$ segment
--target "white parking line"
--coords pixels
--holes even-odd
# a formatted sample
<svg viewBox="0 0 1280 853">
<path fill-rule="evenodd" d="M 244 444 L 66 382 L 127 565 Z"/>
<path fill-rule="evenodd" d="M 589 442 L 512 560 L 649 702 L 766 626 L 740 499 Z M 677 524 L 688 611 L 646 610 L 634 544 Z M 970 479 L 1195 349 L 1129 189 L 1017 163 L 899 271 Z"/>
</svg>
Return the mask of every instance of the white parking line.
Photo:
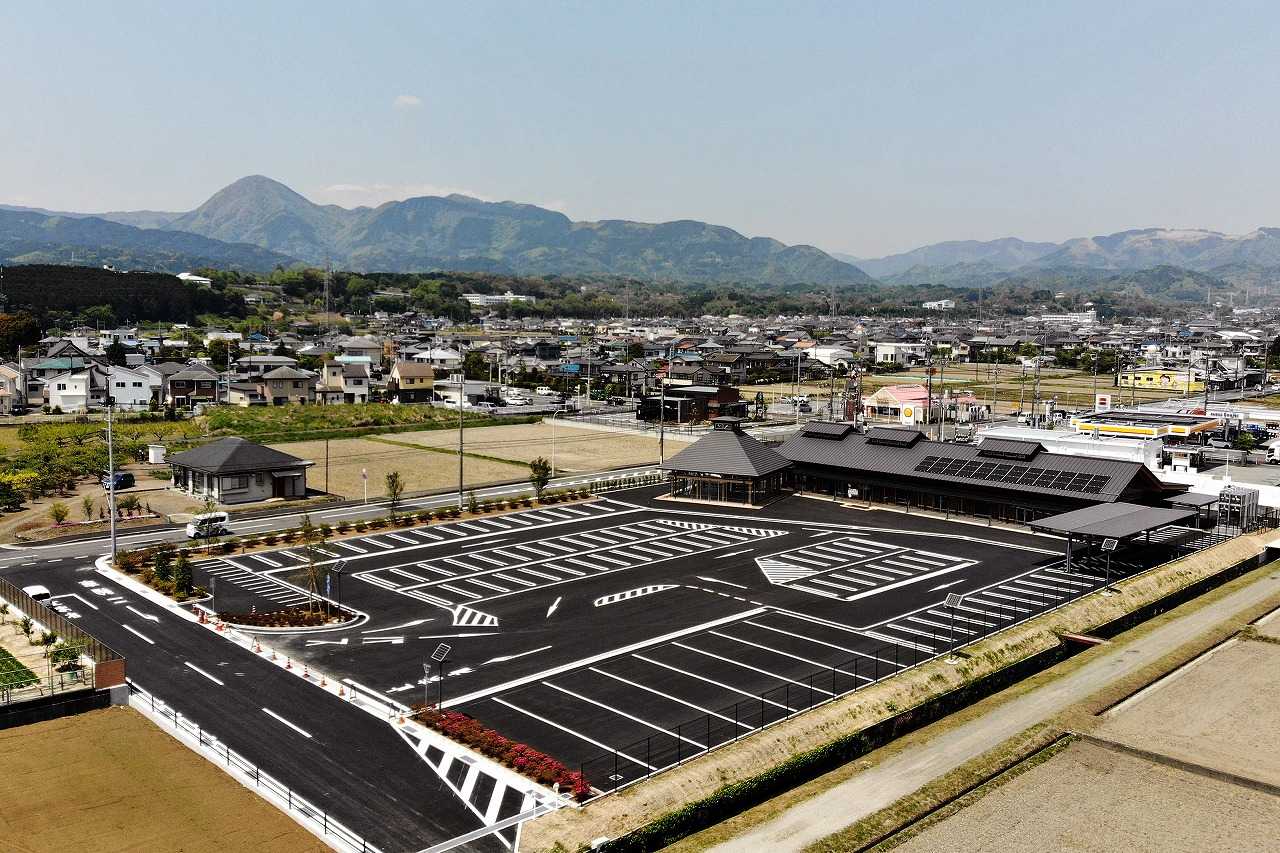
<svg viewBox="0 0 1280 853">
<path fill-rule="evenodd" d="M 760 699 L 773 706 L 786 709 L 789 713 L 790 709 L 783 705 L 772 700 L 765 699 L 761 696 L 692 672 L 644 656 L 640 654 L 632 654 L 634 658 L 645 662 L 721 688 L 728 691 L 748 697 L 753 700 Z"/>
<path fill-rule="evenodd" d="M 588 669 L 592 671 L 640 690 L 665 698 L 669 700 L 723 720 L 727 722 L 733 722 L 740 727 L 750 730 L 754 727 L 739 721 L 734 721 L 730 718 L 721 714 L 680 698 L 598 668 L 593 666 Z"/>
<path fill-rule="evenodd" d="M 782 681 L 786 681 L 801 686 L 810 686 L 805 683 L 748 664 L 677 641 L 671 645 L 736 666 L 754 671 Z M 818 688 L 813 689 L 831 696 L 830 691 L 825 691 Z"/>
<path fill-rule="evenodd" d="M 492 700 L 517 712 L 573 736 L 598 748 L 610 752 L 614 752 L 615 748 L 595 740 L 586 735 L 566 727 L 513 704 L 507 700 L 494 696 Z M 617 755 L 651 771 L 658 769 L 619 751 Z"/>
<path fill-rule="evenodd" d="M 548 681 L 540 682 L 545 686 L 570 696 L 583 702 L 603 709 L 661 733 L 687 742 L 700 749 L 707 749 L 706 745 L 687 737 L 680 735 L 602 702 L 580 694 Z"/>
</svg>

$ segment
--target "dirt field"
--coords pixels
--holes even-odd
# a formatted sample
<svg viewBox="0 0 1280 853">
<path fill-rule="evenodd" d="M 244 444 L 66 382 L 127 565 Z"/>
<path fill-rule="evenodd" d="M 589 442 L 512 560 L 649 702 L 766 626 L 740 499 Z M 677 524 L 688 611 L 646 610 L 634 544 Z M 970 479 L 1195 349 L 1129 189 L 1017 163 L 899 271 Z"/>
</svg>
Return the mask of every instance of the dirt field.
<svg viewBox="0 0 1280 853">
<path fill-rule="evenodd" d="M 1044 851 L 1160 851 L 1164 853 L 1199 853 L 1206 850 L 1275 851 L 1274 840 L 1280 836 L 1280 811 L 1273 796 L 1225 782 L 1217 781 L 1079 741 L 1053 758 L 1005 784 L 958 813 L 894 849 L 903 853 L 933 853 L 944 850 L 978 850 L 1005 853 L 1040 853 Z"/>
<path fill-rule="evenodd" d="M 58 853 L 69 850 L 118 851 L 181 851 L 192 853 L 249 850 L 288 853 L 329 849 L 286 816 L 128 708 L 113 708 L 37 724 L 0 731 L 0 803 L 0 848 L 25 853 Z"/>
<path fill-rule="evenodd" d="M 1258 626 L 1258 630 L 1261 635 L 1274 639 L 1280 640 L 1280 612 L 1277 612 L 1264 619 Z"/>
<path fill-rule="evenodd" d="M 1132 703 L 1122 706 L 1094 733 L 1100 738 L 1280 786 L 1280 706 L 1275 701 L 1276 672 L 1280 672 L 1280 645 L 1266 642 L 1238 642 L 1220 649 L 1164 681 Z"/>
<path fill-rule="evenodd" d="M 658 458 L 657 438 L 567 427 L 559 423 L 554 426 L 554 454 L 557 473 L 601 470 L 615 467 L 656 462 Z M 553 427 L 546 423 L 482 427 L 466 430 L 465 452 L 527 463 L 540 456 L 551 459 Z M 456 447 L 456 432 L 424 431 L 388 436 L 393 440 L 449 449 Z"/>
<path fill-rule="evenodd" d="M 388 444 L 368 438 L 330 440 L 329 448 L 328 491 L 347 498 L 362 497 L 361 469 L 368 471 L 368 494 L 371 500 L 384 494 L 386 473 L 399 470 L 405 483 L 406 493 L 446 488 L 457 485 L 457 455 L 414 449 L 405 445 L 414 433 L 403 433 L 387 437 L 402 444 Z M 464 461 L 464 481 L 468 487 L 528 477 L 528 468 L 518 465 L 466 457 Z M 326 488 L 325 441 L 310 441 L 270 445 L 275 448 L 316 463 L 308 472 L 308 488 L 322 490 Z"/>
</svg>

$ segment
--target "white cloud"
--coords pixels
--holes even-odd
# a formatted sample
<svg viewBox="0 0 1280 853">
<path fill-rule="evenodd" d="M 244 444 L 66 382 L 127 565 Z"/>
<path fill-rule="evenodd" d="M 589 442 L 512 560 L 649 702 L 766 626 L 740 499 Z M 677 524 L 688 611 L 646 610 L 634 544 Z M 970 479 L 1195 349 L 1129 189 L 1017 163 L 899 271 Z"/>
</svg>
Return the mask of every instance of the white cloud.
<svg viewBox="0 0 1280 853">
<path fill-rule="evenodd" d="M 400 94 L 395 97 L 392 103 L 393 108 L 399 110 L 407 110 L 420 108 L 422 104 L 421 98 L 415 95 L 407 94 Z"/>
</svg>

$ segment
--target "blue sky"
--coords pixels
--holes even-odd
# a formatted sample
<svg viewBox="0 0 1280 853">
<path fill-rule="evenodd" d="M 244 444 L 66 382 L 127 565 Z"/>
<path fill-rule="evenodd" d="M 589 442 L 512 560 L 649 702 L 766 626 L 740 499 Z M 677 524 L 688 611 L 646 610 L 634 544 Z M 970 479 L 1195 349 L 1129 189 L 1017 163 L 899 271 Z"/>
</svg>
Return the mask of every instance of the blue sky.
<svg viewBox="0 0 1280 853">
<path fill-rule="evenodd" d="M 1144 226 L 1205 227 L 1237 233 L 1280 222 L 1280 50 L 1280 7 L 1273 3 L 824 3 L 602 2 L 588 3 L 135 3 L 9 3 L 0 10 L 0 201 L 62 209 L 190 209 L 229 181 L 255 172 L 277 178 L 315 201 L 351 205 L 450 191 L 554 206 L 576 219 L 703 219 L 759 235 L 870 257 L 941 240 L 1008 236 L 1054 240 Z"/>
</svg>

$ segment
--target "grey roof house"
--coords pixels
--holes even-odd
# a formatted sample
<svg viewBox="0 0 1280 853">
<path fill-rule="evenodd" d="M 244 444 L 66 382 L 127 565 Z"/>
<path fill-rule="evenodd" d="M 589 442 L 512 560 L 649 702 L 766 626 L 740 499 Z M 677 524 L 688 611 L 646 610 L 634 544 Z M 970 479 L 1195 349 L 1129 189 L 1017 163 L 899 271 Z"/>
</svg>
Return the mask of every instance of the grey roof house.
<svg viewBox="0 0 1280 853">
<path fill-rule="evenodd" d="M 174 454 L 167 459 L 173 472 L 172 487 L 198 498 L 209 498 L 223 504 L 245 503 L 275 498 L 305 497 L 306 493 L 306 469 L 314 463 L 238 437 L 226 437 L 193 449 Z"/>
</svg>

